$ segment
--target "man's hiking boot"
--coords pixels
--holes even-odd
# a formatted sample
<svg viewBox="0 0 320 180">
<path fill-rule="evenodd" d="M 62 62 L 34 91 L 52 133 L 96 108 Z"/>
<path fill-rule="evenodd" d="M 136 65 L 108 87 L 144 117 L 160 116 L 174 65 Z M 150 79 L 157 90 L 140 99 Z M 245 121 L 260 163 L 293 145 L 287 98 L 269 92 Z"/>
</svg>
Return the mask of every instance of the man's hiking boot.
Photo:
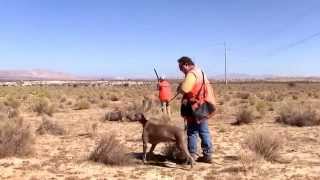
<svg viewBox="0 0 320 180">
<path fill-rule="evenodd" d="M 207 155 L 205 155 L 200 157 L 196 160 L 199 162 L 202 162 L 211 164 L 212 163 L 212 159 L 211 156 Z"/>
</svg>

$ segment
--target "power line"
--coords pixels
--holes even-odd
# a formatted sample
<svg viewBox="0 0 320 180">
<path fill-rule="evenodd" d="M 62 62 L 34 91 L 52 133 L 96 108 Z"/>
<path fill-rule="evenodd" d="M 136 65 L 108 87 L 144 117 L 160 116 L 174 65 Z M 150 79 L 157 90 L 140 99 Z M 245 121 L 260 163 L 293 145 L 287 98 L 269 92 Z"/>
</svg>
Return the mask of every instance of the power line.
<svg viewBox="0 0 320 180">
<path fill-rule="evenodd" d="M 278 29 L 274 29 L 268 32 L 266 32 L 263 34 L 264 40 L 260 40 L 249 43 L 251 45 L 258 46 L 256 45 L 262 44 L 271 39 L 273 39 L 277 38 L 279 34 L 285 33 L 286 31 L 290 30 L 295 26 L 299 25 L 301 22 L 302 21 L 311 14 L 318 11 L 316 6 L 312 6 L 314 7 L 306 8 L 298 14 L 292 16 L 291 20 L 293 21 L 290 23 L 286 22 L 282 22 L 282 23 L 279 27 L 278 25 Z M 267 37 L 269 38 L 266 38 Z"/>
<path fill-rule="evenodd" d="M 309 36 L 299 40 L 291 43 L 283 47 L 278 48 L 273 51 L 272 52 L 267 54 L 269 56 L 273 56 L 278 53 L 285 51 L 286 51 L 292 48 L 300 45 L 306 43 L 306 42 L 319 36 L 320 36 L 320 31 L 318 32 L 313 34 Z"/>
</svg>

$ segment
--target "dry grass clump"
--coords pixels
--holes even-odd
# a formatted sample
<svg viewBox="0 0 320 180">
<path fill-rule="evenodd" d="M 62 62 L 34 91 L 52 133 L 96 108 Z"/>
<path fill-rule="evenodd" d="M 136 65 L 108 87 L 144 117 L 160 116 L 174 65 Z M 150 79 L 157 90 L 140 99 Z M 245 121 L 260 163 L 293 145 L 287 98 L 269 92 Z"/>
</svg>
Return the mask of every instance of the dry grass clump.
<svg viewBox="0 0 320 180">
<path fill-rule="evenodd" d="M 36 133 L 40 135 L 46 134 L 57 135 L 62 135 L 66 133 L 63 127 L 60 126 L 56 121 L 51 118 L 47 116 L 43 116 L 42 118 L 42 122 L 38 128 L 37 127 Z"/>
<path fill-rule="evenodd" d="M 166 159 L 170 160 L 174 162 L 182 163 L 186 161 L 187 159 L 182 151 L 174 144 L 170 143 L 171 144 L 166 144 L 162 150 L 162 152 L 161 152 L 166 158 Z"/>
<path fill-rule="evenodd" d="M 75 108 L 73 109 L 78 110 L 89 109 L 90 107 L 90 102 L 87 100 L 85 99 L 81 99 L 77 101 L 75 105 Z"/>
<path fill-rule="evenodd" d="M 274 135 L 271 131 L 267 130 L 259 130 L 261 131 L 256 131 L 252 133 L 247 136 L 244 142 L 244 147 L 245 147 L 254 152 L 258 155 L 264 158 L 265 160 L 270 161 L 274 161 L 278 159 L 279 155 L 279 151 L 282 147 L 282 143 L 277 136 Z"/>
<path fill-rule="evenodd" d="M 115 137 L 115 135 L 104 135 L 98 143 L 93 152 L 90 154 L 88 159 L 92 161 L 102 163 L 106 165 L 119 166 L 129 165 L 133 163 L 133 159 L 128 155 L 127 148 L 118 141 Z"/>
<path fill-rule="evenodd" d="M 22 118 L 18 118 L 10 119 L 8 117 L 2 116 L 0 120 L 0 158 L 2 158 L 10 156 L 21 156 L 28 155 L 33 152 L 32 151 L 32 146 L 34 141 L 30 130 L 30 127 L 23 124 L 23 120 Z"/>
<path fill-rule="evenodd" d="M 50 116 L 52 116 L 55 111 L 56 110 L 54 105 L 52 104 L 51 103 L 49 99 L 47 98 L 37 98 L 34 102 L 32 106 L 33 113 L 34 112 L 35 112 L 39 115 L 46 114 Z"/>
<path fill-rule="evenodd" d="M 240 151 L 239 161 L 240 161 L 242 169 L 241 167 L 241 169 L 245 172 L 252 170 L 255 168 L 259 168 L 258 164 L 257 164 L 258 162 L 261 158 L 261 156 L 256 154 L 256 153 L 250 150 L 245 149 L 245 150 Z"/>
<path fill-rule="evenodd" d="M 236 121 L 231 124 L 234 125 L 248 124 L 252 122 L 253 122 L 254 118 L 255 118 L 253 114 L 253 111 L 251 109 L 245 108 L 244 109 L 240 109 L 237 114 L 236 117 Z"/>
<path fill-rule="evenodd" d="M 297 106 L 289 105 L 286 106 L 281 108 L 279 112 L 279 116 L 276 118 L 276 122 L 286 124 L 288 125 L 301 127 L 306 126 L 313 126 L 320 125 L 320 118 L 316 111 L 312 109 L 309 107 L 305 107 L 301 105 Z"/>
</svg>

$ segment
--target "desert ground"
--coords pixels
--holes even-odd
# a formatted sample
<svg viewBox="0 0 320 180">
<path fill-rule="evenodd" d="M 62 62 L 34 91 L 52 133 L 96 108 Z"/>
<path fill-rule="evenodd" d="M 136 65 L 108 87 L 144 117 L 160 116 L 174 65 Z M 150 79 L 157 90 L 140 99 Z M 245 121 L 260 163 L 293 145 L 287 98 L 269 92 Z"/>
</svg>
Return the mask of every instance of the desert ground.
<svg viewBox="0 0 320 180">
<path fill-rule="evenodd" d="M 169 123 L 183 128 L 184 124 L 179 112 L 180 96 L 171 103 L 172 115 L 170 119 L 162 117 L 155 85 L 118 87 L 52 86 L 11 87 L 0 87 L 0 179 L 25 179 L 29 180 L 56 179 L 80 180 L 91 179 L 144 179 L 148 180 L 159 179 L 189 180 L 212 179 L 320 179 L 320 144 L 319 135 L 320 83 L 295 82 L 267 83 L 260 82 L 248 83 L 231 83 L 227 86 L 220 84 L 213 84 L 218 101 L 217 112 L 209 121 L 214 151 L 212 164 L 197 162 L 192 169 L 186 164 L 170 161 L 174 166 L 170 167 L 164 162 L 151 157 L 147 164 L 143 164 L 139 156 L 142 151 L 142 143 L 141 139 L 142 125 L 125 117 L 117 121 L 110 121 L 109 112 L 121 111 L 123 116 L 130 115 L 142 110 L 148 119 L 153 119 L 159 123 Z M 104 155 L 115 162 L 109 163 L 94 162 L 90 157 L 102 139 L 113 136 L 116 143 L 110 146 Z M 170 145 L 162 144 L 157 146 L 155 154 L 165 156 L 165 149 Z M 130 163 L 122 162 L 118 164 L 118 158 L 123 155 L 130 159 Z M 201 156 L 200 140 L 198 146 L 198 152 Z M 171 89 L 175 90 L 176 85 Z"/>
</svg>

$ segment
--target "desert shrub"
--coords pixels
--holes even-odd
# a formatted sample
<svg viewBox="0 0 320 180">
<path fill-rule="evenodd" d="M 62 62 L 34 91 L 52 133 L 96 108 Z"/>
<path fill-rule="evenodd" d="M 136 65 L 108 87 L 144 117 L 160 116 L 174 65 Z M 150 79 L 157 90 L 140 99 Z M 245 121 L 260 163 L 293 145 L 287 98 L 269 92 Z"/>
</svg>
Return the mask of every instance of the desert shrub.
<svg viewBox="0 0 320 180">
<path fill-rule="evenodd" d="M 104 135 L 98 143 L 94 150 L 93 151 L 89 156 L 89 160 L 96 162 L 102 163 L 108 165 L 115 165 L 119 166 L 128 165 L 133 163 L 133 161 L 127 152 L 127 148 L 118 141 L 115 137 L 115 135 Z"/>
<path fill-rule="evenodd" d="M 231 97 L 228 95 L 224 95 L 223 98 L 225 102 L 227 102 L 231 100 Z"/>
<path fill-rule="evenodd" d="M 294 82 L 289 82 L 288 85 L 290 87 L 296 87 L 296 83 Z"/>
<path fill-rule="evenodd" d="M 238 125 L 251 123 L 254 119 L 253 111 L 251 109 L 245 108 L 244 109 L 240 109 L 237 114 L 236 116 L 236 120 L 233 124 L 232 122 L 233 125 Z"/>
<path fill-rule="evenodd" d="M 98 99 L 95 97 L 88 97 L 88 99 L 89 103 L 93 104 L 97 104 L 98 103 Z"/>
<path fill-rule="evenodd" d="M 64 96 L 63 95 L 60 99 L 60 103 L 63 103 L 67 101 L 67 98 Z"/>
<path fill-rule="evenodd" d="M 162 150 L 161 152 L 166 158 L 166 159 L 170 160 L 174 162 L 179 162 L 181 163 L 186 161 L 187 159 L 182 151 L 174 144 L 170 143 L 171 144 L 166 144 Z"/>
<path fill-rule="evenodd" d="M 106 102 L 101 102 L 103 103 L 100 103 L 99 107 L 102 108 L 106 108 L 110 105 Z"/>
<path fill-rule="evenodd" d="M 319 116 L 315 110 L 313 110 L 309 107 L 305 107 L 301 105 L 300 106 L 288 105 L 283 107 L 278 111 L 279 115 L 276 119 L 276 122 L 286 124 L 288 125 L 301 127 L 306 126 L 313 126 L 320 125 L 320 120 Z"/>
<path fill-rule="evenodd" d="M 261 131 L 256 131 L 250 134 L 246 137 L 243 146 L 254 152 L 258 155 L 264 158 L 265 160 L 270 161 L 276 161 L 279 156 L 279 151 L 282 147 L 282 143 L 277 136 L 274 135 L 271 131 L 267 130 L 259 130 Z"/>
<path fill-rule="evenodd" d="M 152 108 L 153 104 L 152 99 L 145 97 L 144 98 L 142 101 L 142 107 L 143 111 L 147 112 L 148 111 Z"/>
<path fill-rule="evenodd" d="M 10 119 L 13 118 L 19 117 L 20 113 L 19 109 L 13 108 L 8 108 L 8 116 Z"/>
<path fill-rule="evenodd" d="M 55 111 L 56 110 L 54 105 L 52 104 L 51 103 L 49 99 L 47 98 L 39 98 L 35 99 L 35 100 L 32 106 L 33 113 L 34 112 L 35 112 L 39 115 L 46 114 L 50 116 L 52 116 Z"/>
<path fill-rule="evenodd" d="M 68 100 L 66 104 L 66 105 L 70 106 L 73 105 L 73 101 L 72 100 Z"/>
<path fill-rule="evenodd" d="M 89 104 L 88 100 L 84 99 L 81 99 L 77 101 L 75 105 L 75 108 L 73 109 L 78 110 L 89 109 L 90 107 L 90 102 Z"/>
<path fill-rule="evenodd" d="M 42 118 L 42 122 L 38 128 L 37 127 L 36 133 L 40 135 L 46 134 L 57 135 L 61 135 L 65 134 L 65 132 L 64 128 L 59 125 L 56 121 L 51 118 L 47 116 L 43 116 Z"/>
<path fill-rule="evenodd" d="M 110 97 L 111 102 L 112 101 L 119 101 L 119 98 L 117 96 L 113 95 Z"/>
<path fill-rule="evenodd" d="M 242 92 L 238 92 L 236 96 L 237 97 L 241 99 L 248 99 L 250 97 L 250 93 Z"/>
<path fill-rule="evenodd" d="M 260 115 L 264 116 L 268 107 L 267 103 L 266 103 L 263 101 L 258 101 L 255 107 L 256 109 L 260 114 Z"/>
<path fill-rule="evenodd" d="M 106 99 L 105 98 L 105 95 L 102 93 L 99 94 L 99 99 L 102 100 Z"/>
<path fill-rule="evenodd" d="M 133 103 L 125 109 L 129 112 L 142 112 L 143 107 L 142 109 L 142 107 L 143 106 L 138 103 L 137 102 L 133 102 Z"/>
<path fill-rule="evenodd" d="M 10 119 L 14 118 L 19 117 L 20 113 L 19 109 L 18 108 L 14 108 L 9 106 L 5 106 L 4 104 L 0 103 L 0 113 L 4 116 L 9 118 Z"/>
<path fill-rule="evenodd" d="M 232 100 L 234 101 L 231 101 L 230 106 L 237 106 L 239 103 L 240 102 L 236 100 Z"/>
<path fill-rule="evenodd" d="M 147 112 L 151 110 L 153 106 L 153 104 L 152 99 L 148 98 L 143 98 L 142 101 L 137 102 L 137 101 L 132 104 L 131 105 L 127 107 L 127 111 L 130 112 L 135 112 L 133 113 L 140 112 Z"/>
<path fill-rule="evenodd" d="M 298 100 L 298 96 L 296 95 L 292 95 L 292 99 L 294 100 Z"/>
<path fill-rule="evenodd" d="M 6 98 L 4 102 L 5 105 L 16 109 L 19 108 L 20 104 L 20 102 L 15 98 L 11 96 L 10 96 Z"/>
<path fill-rule="evenodd" d="M 277 95 L 274 93 L 269 93 L 269 94 L 265 96 L 265 100 L 271 102 L 276 102 L 277 100 Z"/>
<path fill-rule="evenodd" d="M 248 100 L 248 101 L 250 105 L 254 105 L 256 102 L 256 97 L 252 96 L 250 96 Z"/>
<path fill-rule="evenodd" d="M 286 96 L 285 94 L 279 93 L 278 92 L 277 99 L 279 101 L 283 101 Z"/>
<path fill-rule="evenodd" d="M 248 102 L 248 100 L 246 99 L 240 99 L 239 102 L 241 104 L 247 104 Z"/>
<path fill-rule="evenodd" d="M 1 117 L 3 118 L 0 122 L 0 158 L 11 156 L 23 156 L 32 153 L 32 145 L 34 141 L 29 127 L 23 124 L 23 119 L 21 118 L 10 119 L 7 117 Z"/>
<path fill-rule="evenodd" d="M 47 99 L 51 98 L 51 94 L 50 94 L 48 89 L 44 88 L 39 88 L 35 90 L 32 94 L 36 96 L 36 97 L 43 98 L 49 98 Z"/>
</svg>

